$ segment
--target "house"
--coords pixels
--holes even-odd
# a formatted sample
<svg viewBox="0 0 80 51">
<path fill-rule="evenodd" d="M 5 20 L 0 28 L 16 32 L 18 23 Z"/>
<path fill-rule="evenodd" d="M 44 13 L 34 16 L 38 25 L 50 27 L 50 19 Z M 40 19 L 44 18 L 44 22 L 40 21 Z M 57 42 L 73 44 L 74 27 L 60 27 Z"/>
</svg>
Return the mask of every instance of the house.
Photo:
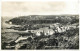
<svg viewBox="0 0 80 51">
<path fill-rule="evenodd" d="M 9 24 L 12 24 L 12 22 L 9 22 Z"/>
<path fill-rule="evenodd" d="M 36 34 L 36 36 L 40 36 L 42 34 L 38 31 Z"/>
</svg>

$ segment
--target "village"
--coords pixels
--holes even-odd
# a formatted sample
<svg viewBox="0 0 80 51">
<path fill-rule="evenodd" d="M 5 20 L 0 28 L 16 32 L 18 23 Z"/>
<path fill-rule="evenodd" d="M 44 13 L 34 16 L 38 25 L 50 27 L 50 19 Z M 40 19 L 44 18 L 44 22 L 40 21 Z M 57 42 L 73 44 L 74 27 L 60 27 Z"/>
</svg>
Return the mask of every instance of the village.
<svg viewBox="0 0 80 51">
<path fill-rule="evenodd" d="M 27 16 L 23 16 L 12 18 L 14 19 L 6 20 L 4 22 L 4 26 L 2 28 L 3 31 L 2 32 L 1 38 L 2 42 L 1 41 L 2 45 L 1 44 L 2 48 L 3 49 L 17 49 L 15 50 L 22 49 L 78 49 L 79 47 L 79 36 L 78 38 L 79 34 L 79 22 L 78 15 L 67 15 L 69 16 L 65 15 L 31 15 Z"/>
<path fill-rule="evenodd" d="M 49 43 L 47 42 L 49 40 L 49 37 L 53 36 L 55 34 L 59 33 L 60 34 L 60 33 L 63 33 L 66 32 L 67 30 L 71 30 L 72 29 L 72 30 L 79 27 L 77 26 L 78 24 L 73 24 L 73 25 L 66 25 L 65 27 L 64 25 L 58 23 L 56 23 L 49 26 L 46 26 L 46 27 L 41 27 L 39 29 L 36 29 L 36 30 L 31 30 L 27 28 L 29 27 L 29 24 L 28 27 L 26 27 L 27 30 L 23 32 L 26 32 L 25 35 L 24 34 L 21 34 L 16 40 L 9 42 L 9 44 L 6 46 L 6 48 L 14 48 L 15 47 L 15 49 L 18 49 L 21 48 L 23 46 L 28 43 L 29 44 L 31 41 L 37 41 L 38 42 L 38 41 L 42 41 L 43 42 L 45 41 L 45 43 Z M 56 45 L 58 45 L 58 44 L 56 44 L 56 43 L 58 43 L 58 42 L 56 42 L 57 41 L 55 38 L 56 41 L 54 41 L 55 43 L 54 45 L 56 44 Z M 13 44 L 16 44 L 13 46 L 10 45 L 10 43 L 12 44 L 13 43 Z M 28 40 L 29 39 L 30 42 L 27 41 L 26 43 L 26 40 Z M 34 46 L 37 46 L 37 44 L 34 45 Z M 53 39 L 54 37 L 50 38 Z M 35 47 L 34 49 L 38 47 Z M 16 30 L 18 30 L 17 28 Z M 36 37 L 37 39 L 35 39 Z M 31 25 L 30 25 L 31 28 Z M 31 48 L 33 49 L 32 47 Z M 14 29 L 14 27 L 13 28 Z M 20 45 L 20 44 L 22 44 Z M 25 41 L 25 42 L 24 42 Z M 14 43 L 13 42 L 14 42 Z M 30 46 L 30 45 L 29 45 Z M 57 47 L 57 46 L 56 46 Z M 30 47 L 29 47 L 30 48 Z"/>
</svg>

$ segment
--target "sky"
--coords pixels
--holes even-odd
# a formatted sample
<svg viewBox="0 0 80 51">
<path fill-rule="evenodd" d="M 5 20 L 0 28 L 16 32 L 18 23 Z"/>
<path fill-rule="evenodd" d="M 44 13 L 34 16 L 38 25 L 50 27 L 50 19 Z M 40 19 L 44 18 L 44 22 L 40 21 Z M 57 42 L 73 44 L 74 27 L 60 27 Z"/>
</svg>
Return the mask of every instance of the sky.
<svg viewBox="0 0 80 51">
<path fill-rule="evenodd" d="M 1 16 L 5 16 L 3 17 L 7 16 L 11 16 L 13 17 L 20 16 L 33 15 L 56 15 L 60 14 L 58 15 L 63 14 L 78 14 L 78 8 L 79 10 L 78 5 L 78 0 L 72 1 L 68 1 L 70 0 L 66 1 L 53 1 L 41 2 L 43 1 L 39 2 L 38 1 L 34 2 L 30 1 L 26 2 L 19 2 L 15 1 L 11 2 L 12 1 L 6 2 L 2 2 L 1 11 Z"/>
</svg>

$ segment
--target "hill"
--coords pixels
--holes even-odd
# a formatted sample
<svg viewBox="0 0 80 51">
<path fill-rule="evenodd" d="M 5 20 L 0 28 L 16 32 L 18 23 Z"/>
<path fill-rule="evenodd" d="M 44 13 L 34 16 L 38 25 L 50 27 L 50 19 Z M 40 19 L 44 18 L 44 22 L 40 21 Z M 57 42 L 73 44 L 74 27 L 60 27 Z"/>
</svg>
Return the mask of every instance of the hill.
<svg viewBox="0 0 80 51">
<path fill-rule="evenodd" d="M 5 22 L 7 23 L 12 22 L 12 24 L 18 25 L 31 24 L 43 24 L 56 23 L 60 23 L 65 24 L 69 23 L 73 24 L 74 23 L 79 22 L 79 18 L 78 17 L 80 16 L 76 15 L 31 15 L 27 16 L 21 16 L 11 19 L 8 21 Z"/>
</svg>

